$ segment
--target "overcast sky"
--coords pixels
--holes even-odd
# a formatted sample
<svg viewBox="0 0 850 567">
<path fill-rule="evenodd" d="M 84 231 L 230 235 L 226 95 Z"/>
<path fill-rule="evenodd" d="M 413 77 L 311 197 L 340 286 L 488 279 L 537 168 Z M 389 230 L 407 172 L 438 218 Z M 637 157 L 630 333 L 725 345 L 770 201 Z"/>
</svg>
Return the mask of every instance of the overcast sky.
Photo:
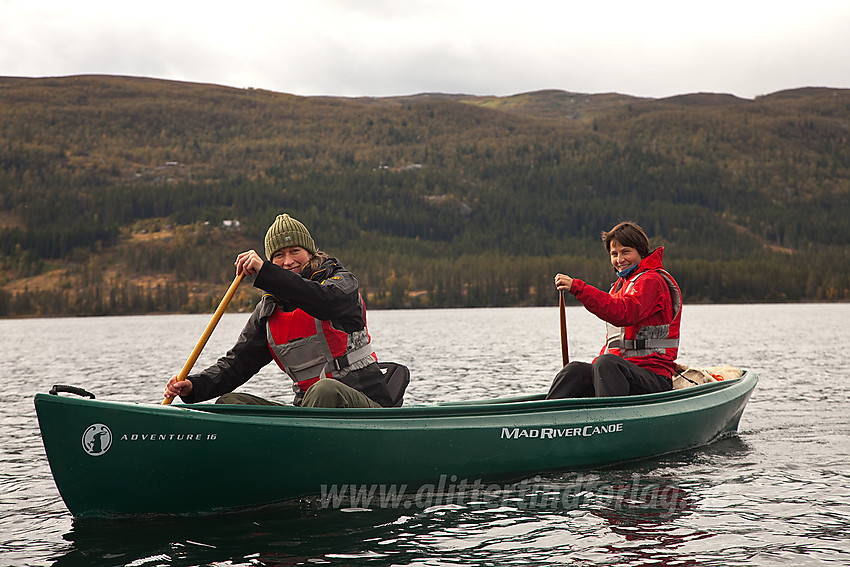
<svg viewBox="0 0 850 567">
<path fill-rule="evenodd" d="M 436 92 L 500 96 L 551 88 L 584 93 L 615 92 L 639 96 L 660 97 L 696 92 L 728 93 L 747 98 L 805 85 L 850 88 L 850 0 L 515 0 L 267 0 L 199 1 L 179 0 L 0 0 L 0 76 L 44 77 L 83 74 L 118 74 L 258 88 L 301 95 L 381 96 Z"/>
</svg>

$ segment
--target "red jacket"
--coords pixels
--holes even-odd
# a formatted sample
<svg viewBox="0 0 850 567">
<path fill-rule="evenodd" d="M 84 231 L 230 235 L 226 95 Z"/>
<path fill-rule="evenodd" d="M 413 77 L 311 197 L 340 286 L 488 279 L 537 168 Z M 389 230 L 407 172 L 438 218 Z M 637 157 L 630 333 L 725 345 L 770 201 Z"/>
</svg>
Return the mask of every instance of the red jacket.
<svg viewBox="0 0 850 567">
<path fill-rule="evenodd" d="M 672 377 L 677 355 L 682 302 L 681 293 L 675 281 L 662 269 L 663 248 L 658 248 L 641 260 L 635 271 L 626 278 L 619 278 L 608 294 L 578 279 L 574 279 L 570 291 L 583 305 L 586 309 L 607 323 L 609 327 L 608 340 L 599 354 L 610 353 L 620 355 L 639 366 L 662 376 Z"/>
</svg>

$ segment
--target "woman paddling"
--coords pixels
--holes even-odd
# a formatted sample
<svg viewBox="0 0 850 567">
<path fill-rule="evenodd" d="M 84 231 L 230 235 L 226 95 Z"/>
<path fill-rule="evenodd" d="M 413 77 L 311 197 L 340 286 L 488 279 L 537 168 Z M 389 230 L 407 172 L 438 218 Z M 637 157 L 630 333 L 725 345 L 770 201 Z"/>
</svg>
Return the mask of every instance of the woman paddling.
<svg viewBox="0 0 850 567">
<path fill-rule="evenodd" d="M 313 407 L 378 407 L 393 406 L 399 401 L 391 395 L 370 344 L 371 339 L 366 324 L 366 314 L 357 279 L 336 259 L 319 250 L 305 225 L 285 213 L 277 217 L 265 236 L 266 262 L 253 250 L 238 254 L 235 263 L 237 273 L 255 277 L 254 286 L 266 292 L 258 303 L 234 346 L 212 366 L 179 382 L 174 375 L 165 386 L 165 398 L 180 396 L 185 403 L 201 402 L 220 396 L 216 403 L 280 405 L 246 393 L 231 393 L 273 360 L 291 377 L 295 394 L 294 405 Z"/>
<path fill-rule="evenodd" d="M 662 268 L 663 246 L 650 252 L 648 238 L 640 226 L 632 222 L 623 222 L 601 235 L 618 278 L 608 294 L 579 279 L 560 273 L 555 276 L 555 287 L 562 292 L 571 292 L 587 310 L 607 323 L 606 345 L 592 363 L 570 362 L 556 375 L 546 398 L 621 396 L 671 390 L 674 367 L 678 351 L 682 301 L 678 283 Z"/>
</svg>

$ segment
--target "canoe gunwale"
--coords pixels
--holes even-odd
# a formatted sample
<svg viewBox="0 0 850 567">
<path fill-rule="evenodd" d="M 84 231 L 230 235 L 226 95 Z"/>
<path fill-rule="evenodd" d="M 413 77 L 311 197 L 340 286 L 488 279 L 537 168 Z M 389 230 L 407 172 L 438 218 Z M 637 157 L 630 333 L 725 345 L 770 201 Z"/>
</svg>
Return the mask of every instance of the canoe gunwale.
<svg viewBox="0 0 850 567">
<path fill-rule="evenodd" d="M 173 418 L 208 419 L 214 420 L 234 418 L 247 419 L 276 419 L 308 418 L 319 420 L 400 420 L 433 417 L 464 417 L 533 414 L 570 411 L 617 409 L 623 409 L 670 403 L 705 397 L 729 389 L 742 389 L 741 395 L 747 395 L 755 386 L 758 377 L 748 370 L 740 378 L 697 385 L 682 389 L 658 393 L 616 397 L 556 399 L 546 400 L 539 394 L 480 400 L 444 402 L 432 405 L 413 405 L 391 408 L 308 408 L 292 406 L 271 406 L 237 405 L 208 403 L 167 405 L 64 397 L 39 393 L 35 399 L 48 401 L 106 407 L 148 413 L 168 412 Z"/>
<path fill-rule="evenodd" d="M 748 370 L 740 378 L 697 385 L 686 388 L 659 393 L 614 397 L 560 399 L 545 400 L 542 394 L 537 394 L 480 400 L 444 402 L 432 405 L 411 405 L 394 408 L 305 408 L 290 406 L 259 406 L 216 404 L 178 404 L 169 407 L 183 411 L 209 413 L 214 415 L 288 417 L 295 415 L 319 419 L 324 418 L 367 419 L 371 418 L 390 419 L 396 418 L 401 419 L 417 417 L 440 417 L 557 412 L 568 410 L 591 410 L 624 408 L 674 402 L 706 396 L 731 388 L 742 388 L 750 392 L 755 386 L 758 377 Z"/>
</svg>

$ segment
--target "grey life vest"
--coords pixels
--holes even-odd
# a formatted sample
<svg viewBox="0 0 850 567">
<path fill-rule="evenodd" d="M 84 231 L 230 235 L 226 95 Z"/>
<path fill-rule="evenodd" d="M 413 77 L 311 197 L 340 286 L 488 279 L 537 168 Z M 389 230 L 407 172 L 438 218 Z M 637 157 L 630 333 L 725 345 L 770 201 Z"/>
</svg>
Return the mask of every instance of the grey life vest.
<svg viewBox="0 0 850 567">
<path fill-rule="evenodd" d="M 667 349 L 678 349 L 679 343 L 679 317 L 682 305 L 681 293 L 678 286 L 669 273 L 661 269 L 643 271 L 628 280 L 623 294 L 630 292 L 639 278 L 652 271 L 657 272 L 665 281 L 669 289 L 673 308 L 673 317 L 670 324 L 650 326 L 640 326 L 618 327 L 606 322 L 607 333 L 605 353 L 617 354 L 624 358 L 647 356 L 654 354 L 665 354 Z M 623 283 L 619 279 L 612 287 L 612 292 L 617 290 Z"/>
</svg>

